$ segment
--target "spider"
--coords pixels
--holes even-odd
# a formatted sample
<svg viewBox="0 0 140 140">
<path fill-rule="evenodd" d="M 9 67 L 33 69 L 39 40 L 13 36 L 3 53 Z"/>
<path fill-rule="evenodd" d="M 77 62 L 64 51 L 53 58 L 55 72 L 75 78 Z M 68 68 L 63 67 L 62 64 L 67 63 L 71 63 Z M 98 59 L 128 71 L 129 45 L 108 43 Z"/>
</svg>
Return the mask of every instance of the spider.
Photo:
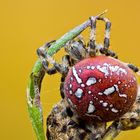
<svg viewBox="0 0 140 140">
<path fill-rule="evenodd" d="M 136 97 L 137 91 L 137 82 L 135 77 L 131 71 L 138 73 L 139 69 L 132 64 L 127 64 L 122 62 L 118 60 L 118 57 L 116 53 L 109 49 L 110 43 L 110 37 L 111 23 L 108 18 L 103 17 L 99 16 L 94 17 L 90 17 L 90 23 L 91 21 L 90 28 L 91 28 L 89 42 L 86 44 L 83 37 L 80 35 L 76 38 L 67 42 L 64 47 L 67 54 L 62 57 L 62 63 L 60 64 L 55 61 L 52 57 L 47 54 L 47 49 L 56 41 L 54 40 L 49 42 L 44 45 L 37 50 L 37 53 L 42 63 L 47 74 L 51 75 L 58 72 L 62 75 L 61 79 L 60 88 L 60 92 L 62 99 L 66 100 L 66 110 L 69 117 L 81 118 L 89 123 L 93 120 L 102 121 L 104 122 L 111 121 L 121 116 L 128 111 L 134 102 Z M 105 22 L 105 35 L 103 44 L 97 44 L 95 36 L 96 32 L 96 22 L 100 20 Z M 53 65 L 50 69 L 49 64 Z M 106 115 L 109 115 L 107 119 Z"/>
</svg>

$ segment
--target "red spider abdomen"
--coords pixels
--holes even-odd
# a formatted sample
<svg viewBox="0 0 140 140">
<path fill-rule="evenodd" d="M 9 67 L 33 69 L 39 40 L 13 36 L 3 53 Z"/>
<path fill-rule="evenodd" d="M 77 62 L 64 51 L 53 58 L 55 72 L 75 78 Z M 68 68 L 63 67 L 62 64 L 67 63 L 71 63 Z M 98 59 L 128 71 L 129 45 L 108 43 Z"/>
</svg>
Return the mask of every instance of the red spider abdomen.
<svg viewBox="0 0 140 140">
<path fill-rule="evenodd" d="M 110 57 L 104 56 L 95 56 L 97 57 L 87 58 L 79 62 L 70 69 L 66 78 L 64 86 L 64 91 L 66 98 L 69 103 L 71 108 L 74 112 L 78 114 L 78 116 L 85 120 L 92 121 L 92 120 L 107 121 L 111 121 L 121 116 L 129 110 L 133 104 L 135 100 L 137 93 L 137 82 L 135 77 L 133 73 L 128 67 L 118 60 L 115 59 Z"/>
</svg>

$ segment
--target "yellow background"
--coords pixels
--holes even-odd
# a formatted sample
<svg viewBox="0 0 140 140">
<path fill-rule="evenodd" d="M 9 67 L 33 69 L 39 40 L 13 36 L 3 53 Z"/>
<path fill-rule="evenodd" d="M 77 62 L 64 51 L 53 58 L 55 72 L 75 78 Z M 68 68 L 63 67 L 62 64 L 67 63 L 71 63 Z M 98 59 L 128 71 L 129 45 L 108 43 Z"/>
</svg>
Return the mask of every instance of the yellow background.
<svg viewBox="0 0 140 140">
<path fill-rule="evenodd" d="M 90 15 L 96 15 L 101 12 L 105 9 L 108 9 L 107 17 L 109 17 L 112 23 L 111 48 L 118 53 L 120 59 L 126 62 L 131 62 L 135 64 L 140 67 L 140 52 L 140 35 L 140 1 L 138 0 L 68 0 L 13 0 L 0 0 L 0 70 L 0 140 L 34 140 L 36 139 L 29 119 L 27 110 L 26 101 L 26 90 L 27 80 L 32 67 L 37 59 L 36 53 L 36 49 L 47 41 L 58 38 L 72 28 L 86 20 Z M 41 93 L 44 115 L 44 120 L 54 104 L 60 99 L 59 94 L 59 81 L 60 75 L 56 75 L 54 76 L 46 76 L 43 82 L 42 93 Z M 127 139 L 140 140 L 140 128 L 135 130 L 121 133 L 116 140 L 120 140 Z M 100 31 L 101 39 L 103 35 Z M 64 54 L 61 53 L 59 56 Z M 100 34 L 99 37 L 100 40 Z"/>
</svg>

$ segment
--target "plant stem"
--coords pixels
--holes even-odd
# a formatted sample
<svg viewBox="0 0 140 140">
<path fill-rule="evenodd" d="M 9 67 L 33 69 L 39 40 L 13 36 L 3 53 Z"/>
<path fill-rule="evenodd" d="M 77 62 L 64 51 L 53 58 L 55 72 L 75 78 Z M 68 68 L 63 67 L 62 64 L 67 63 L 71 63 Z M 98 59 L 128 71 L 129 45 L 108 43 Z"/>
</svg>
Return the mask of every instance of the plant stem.
<svg viewBox="0 0 140 140">
<path fill-rule="evenodd" d="M 119 121 L 114 121 L 108 129 L 106 130 L 105 135 L 104 135 L 102 140 L 113 140 L 121 131 L 121 125 Z"/>
<path fill-rule="evenodd" d="M 42 109 L 40 101 L 40 95 L 41 83 L 45 74 L 45 72 L 43 68 L 43 66 L 40 60 L 37 60 L 37 61 L 34 66 L 30 75 L 27 90 L 27 101 L 29 113 L 30 118 L 32 122 L 33 127 L 37 136 L 38 140 L 45 140 L 45 135 L 43 126 L 43 122 Z M 52 56 L 64 46 L 68 41 L 73 39 L 77 36 L 84 30 L 89 26 L 90 26 L 90 20 L 87 20 L 87 21 L 80 25 L 76 27 L 67 33 L 65 34 L 59 39 L 54 43 L 52 45 L 49 49 L 47 53 L 48 55 Z"/>
</svg>

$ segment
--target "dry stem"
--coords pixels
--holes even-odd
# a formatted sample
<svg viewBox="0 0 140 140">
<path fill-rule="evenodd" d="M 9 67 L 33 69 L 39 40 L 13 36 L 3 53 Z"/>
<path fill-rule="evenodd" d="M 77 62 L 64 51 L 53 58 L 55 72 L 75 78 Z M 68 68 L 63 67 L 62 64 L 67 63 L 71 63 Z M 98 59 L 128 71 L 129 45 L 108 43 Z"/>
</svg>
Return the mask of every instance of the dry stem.
<svg viewBox="0 0 140 140">
<path fill-rule="evenodd" d="M 54 106 L 50 114 L 47 119 L 47 134 L 48 140 L 112 140 L 122 131 L 131 130 L 137 128 L 139 125 L 140 127 L 140 91 L 139 89 L 138 95 L 136 101 L 133 106 L 131 110 L 124 115 L 118 120 L 114 121 L 107 129 L 106 124 L 107 123 L 100 123 L 88 126 L 87 124 L 81 123 L 84 125 L 79 124 L 74 121 L 69 117 L 67 115 L 65 107 L 65 101 L 63 100 Z"/>
</svg>

